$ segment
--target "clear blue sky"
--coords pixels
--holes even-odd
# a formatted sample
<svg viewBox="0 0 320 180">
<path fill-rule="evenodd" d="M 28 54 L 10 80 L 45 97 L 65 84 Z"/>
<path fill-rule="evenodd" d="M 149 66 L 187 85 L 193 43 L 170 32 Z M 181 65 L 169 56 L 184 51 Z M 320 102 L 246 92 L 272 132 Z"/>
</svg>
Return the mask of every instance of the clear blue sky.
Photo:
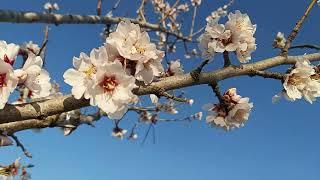
<svg viewBox="0 0 320 180">
<path fill-rule="evenodd" d="M 84 126 L 68 137 L 64 137 L 58 129 L 45 129 L 40 135 L 30 131 L 17 134 L 34 157 L 32 160 L 26 159 L 17 147 L 0 148 L 0 163 L 10 163 L 17 157 L 21 156 L 25 162 L 33 163 L 36 167 L 32 169 L 33 180 L 77 179 L 75 180 L 101 179 L 122 180 L 126 179 L 153 180 L 193 180 L 197 179 L 206 180 L 218 179 L 223 180 L 259 180 L 282 179 L 299 180 L 303 179 L 316 180 L 320 179 L 320 158 L 319 103 L 309 104 L 303 101 L 292 103 L 282 101 L 277 104 L 271 104 L 271 97 L 282 89 L 280 82 L 273 80 L 265 80 L 258 78 L 242 77 L 221 82 L 222 89 L 237 87 L 241 95 L 250 97 L 254 104 L 254 108 L 246 127 L 227 133 L 221 130 L 208 127 L 204 122 L 159 124 L 156 127 L 156 145 L 149 139 L 143 147 L 139 142 L 119 141 L 110 136 L 112 125 L 111 121 L 106 119 L 99 121 L 94 128 Z M 253 22 L 257 24 L 257 30 L 256 35 L 258 47 L 253 56 L 253 61 L 277 55 L 278 50 L 273 50 L 271 46 L 273 38 L 278 31 L 288 34 L 297 20 L 303 13 L 308 1 L 271 0 L 261 1 L 236 0 L 231 10 L 238 9 L 249 14 Z M 68 92 L 71 88 L 63 83 L 62 73 L 72 66 L 72 56 L 78 56 L 81 51 L 88 53 L 92 48 L 100 46 L 102 42 L 99 35 L 103 25 L 59 25 L 58 27 L 52 26 L 49 36 L 47 59 L 47 67 L 53 79 L 60 83 L 64 92 Z M 44 25 L 40 24 L 33 25 L 0 23 L 0 39 L 19 44 L 31 40 L 38 43 L 42 42 L 42 32 Z M 294 44 L 309 43 L 319 44 L 319 7 L 315 7 Z M 200 86 L 195 88 L 187 88 L 186 93 L 196 100 L 192 107 L 181 111 L 180 117 L 193 113 L 198 112 L 203 104 L 217 101 L 209 88 L 205 86 Z M 82 0 L 80 1 L 58 1 L 62 13 L 95 14 L 95 1 Z M 43 0 L 34 1 L 16 0 L 1 0 L 1 9 L 42 11 Z M 226 0 L 203 0 L 197 27 L 205 24 L 203 17 L 207 16 L 211 11 L 224 4 Z M 132 0 L 124 0 L 120 3 L 119 10 L 115 11 L 114 15 L 125 15 L 134 13 Z M 190 70 L 191 66 L 200 63 L 199 59 L 188 59 L 184 68 Z M 216 61 L 205 70 L 209 70 L 220 65 L 221 57 L 217 56 Z M 184 58 L 178 53 L 168 59 Z M 124 120 L 130 121 L 137 116 L 131 115 Z M 105 9 L 109 8 L 113 1 L 108 0 Z M 123 127 L 128 129 L 130 124 L 125 123 Z M 291 53 L 303 53 L 303 51 L 297 51 Z M 144 132 L 146 128 L 139 131 Z"/>
</svg>

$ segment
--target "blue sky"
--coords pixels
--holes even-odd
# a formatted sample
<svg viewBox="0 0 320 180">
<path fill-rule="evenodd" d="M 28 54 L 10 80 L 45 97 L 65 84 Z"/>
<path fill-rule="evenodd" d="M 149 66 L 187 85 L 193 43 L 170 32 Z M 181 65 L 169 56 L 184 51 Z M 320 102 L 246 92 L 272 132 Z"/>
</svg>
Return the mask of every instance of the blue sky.
<svg viewBox="0 0 320 180">
<path fill-rule="evenodd" d="M 21 156 L 25 162 L 33 163 L 36 167 L 32 169 L 32 175 L 35 180 L 75 179 L 79 180 L 96 179 L 110 179 L 114 180 L 133 179 L 172 180 L 176 179 L 191 180 L 198 179 L 207 180 L 218 179 L 229 180 L 233 179 L 244 180 L 252 179 L 256 180 L 283 179 L 298 180 L 303 179 L 316 180 L 320 178 L 320 171 L 319 164 L 320 158 L 319 127 L 320 123 L 318 114 L 320 105 L 317 101 L 312 106 L 304 101 L 290 103 L 283 100 L 277 104 L 271 104 L 271 97 L 282 89 L 279 81 L 258 78 L 242 77 L 228 80 L 221 82 L 222 90 L 236 86 L 240 94 L 249 97 L 255 105 L 249 120 L 244 128 L 227 133 L 222 130 L 208 127 L 204 122 L 182 123 L 165 123 L 156 125 L 156 144 L 150 138 L 142 147 L 139 142 L 120 141 L 111 137 L 110 133 L 113 125 L 110 120 L 104 119 L 96 123 L 96 128 L 82 127 L 69 137 L 64 137 L 58 129 L 45 129 L 41 134 L 30 131 L 22 132 L 18 134 L 27 148 L 35 157 L 31 160 L 24 157 L 19 148 L 11 147 L 0 149 L 0 163 L 10 163 L 17 157 Z M 279 30 L 288 35 L 297 20 L 303 13 L 308 1 L 271 0 L 263 1 L 236 0 L 230 11 L 238 9 L 249 14 L 253 22 L 257 24 L 257 49 L 253 55 L 253 62 L 262 59 L 276 55 L 279 52 L 271 47 L 274 36 Z M 103 26 L 99 25 L 61 25 L 51 27 L 49 38 L 47 58 L 47 68 L 51 74 L 52 78 L 61 84 L 63 92 L 68 92 L 71 88 L 63 83 L 62 73 L 72 66 L 72 56 L 78 56 L 80 52 L 89 52 L 92 48 L 100 46 L 102 41 L 99 34 Z M 31 40 L 38 43 L 42 43 L 43 24 L 19 24 L 1 23 L 0 34 L 0 39 L 19 44 Z M 182 117 L 200 111 L 203 104 L 210 102 L 217 102 L 215 96 L 207 86 L 199 86 L 184 89 L 189 97 L 194 98 L 195 102 L 193 106 L 182 109 L 178 117 Z M 294 44 L 309 43 L 316 44 L 320 42 L 317 23 L 319 15 L 319 7 L 315 7 L 308 18 Z M 58 1 L 62 13 L 95 14 L 95 1 L 81 0 L 76 3 L 72 1 Z M 1 9 L 40 11 L 45 1 L 1 0 Z M 196 28 L 205 25 L 204 17 L 217 8 L 228 1 L 222 0 L 203 0 Z M 134 15 L 132 0 L 123 0 L 120 4 L 119 9 L 114 12 L 115 15 Z M 190 70 L 194 65 L 199 63 L 201 59 L 184 59 L 181 53 L 169 56 L 169 60 L 180 58 L 185 62 L 185 69 Z M 215 60 L 205 70 L 211 70 L 221 65 L 221 57 L 217 56 Z M 129 122 L 137 117 L 131 113 L 125 120 Z M 105 9 L 110 8 L 111 0 L 105 2 Z M 130 123 L 124 123 L 123 128 L 129 128 Z M 304 51 L 295 51 L 290 54 L 304 53 Z M 274 70 L 283 70 L 283 66 Z M 145 132 L 146 128 L 139 131 Z M 231 60 L 236 63 L 236 59 Z"/>
</svg>

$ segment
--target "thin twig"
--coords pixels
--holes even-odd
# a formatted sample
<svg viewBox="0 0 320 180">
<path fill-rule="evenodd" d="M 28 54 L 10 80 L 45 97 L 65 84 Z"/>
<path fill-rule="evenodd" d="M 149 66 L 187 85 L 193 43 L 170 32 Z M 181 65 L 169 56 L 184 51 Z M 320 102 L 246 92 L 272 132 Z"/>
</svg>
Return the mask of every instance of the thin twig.
<svg viewBox="0 0 320 180">
<path fill-rule="evenodd" d="M 228 51 L 224 51 L 223 53 L 224 63 L 224 67 L 227 67 L 231 65 L 231 62 L 229 56 L 229 52 Z"/>
<path fill-rule="evenodd" d="M 44 38 L 43 43 L 40 50 L 38 54 L 41 55 L 42 52 L 42 56 L 41 57 L 45 65 L 46 48 L 47 42 L 48 42 L 49 30 L 49 25 L 46 25 L 45 27 L 44 34 Z"/>
<path fill-rule="evenodd" d="M 47 40 L 46 38 L 40 49 L 37 55 L 38 56 L 40 56 L 42 52 L 45 48 L 48 42 L 48 38 Z"/>
<path fill-rule="evenodd" d="M 176 101 L 181 102 L 187 103 L 190 101 L 188 99 L 184 98 L 180 98 L 173 95 L 167 92 L 160 90 L 158 94 L 159 96 L 163 96 Z"/>
<path fill-rule="evenodd" d="M 209 60 L 204 60 L 199 66 L 190 73 L 191 77 L 196 81 L 198 81 L 200 77 L 200 74 L 205 65 L 207 65 L 209 62 Z"/>
<path fill-rule="evenodd" d="M 282 51 L 281 54 L 281 55 L 286 56 L 288 55 L 288 50 L 290 47 L 292 42 L 295 38 L 300 30 L 304 21 L 307 17 L 309 13 L 315 4 L 316 4 L 317 0 L 312 0 L 308 6 L 305 12 L 301 18 L 299 19 L 291 33 L 289 35 L 286 42 L 285 46 Z"/>
<path fill-rule="evenodd" d="M 113 11 L 117 9 L 121 1 L 122 0 L 118 0 L 113 7 L 112 10 Z"/>
<path fill-rule="evenodd" d="M 138 14 L 140 17 L 142 21 L 146 22 L 145 14 L 144 13 L 144 9 L 146 1 L 147 0 L 141 0 L 141 2 L 140 6 L 138 10 Z"/>
<path fill-rule="evenodd" d="M 319 45 L 307 44 L 304 44 L 300 45 L 292 46 L 288 49 L 292 49 L 301 48 L 301 49 L 306 48 L 318 50 L 320 50 L 320 46 Z"/>
<path fill-rule="evenodd" d="M 154 125 L 152 124 L 150 124 L 148 129 L 141 144 L 141 145 L 145 145 L 144 144 L 148 136 L 152 126 Z"/>
<path fill-rule="evenodd" d="M 225 104 L 224 99 L 219 87 L 218 83 L 216 81 L 212 81 L 209 85 L 212 89 L 219 101 L 221 105 Z"/>
<path fill-rule="evenodd" d="M 192 34 L 192 38 L 193 37 L 198 34 L 202 32 L 205 28 L 206 27 L 201 27 L 199 30 Z M 197 41 L 197 43 L 198 43 L 198 42 Z"/>
<path fill-rule="evenodd" d="M 32 157 L 31 153 L 28 152 L 24 146 L 20 141 L 17 136 L 16 136 L 13 134 L 12 134 L 9 136 L 13 138 L 12 139 L 16 142 L 17 147 L 20 147 L 23 152 L 24 153 L 26 157 L 31 158 L 32 158 Z"/>
<path fill-rule="evenodd" d="M 193 9 L 194 9 L 192 19 L 190 30 L 189 37 L 189 39 L 192 39 L 194 29 L 195 21 L 197 13 L 197 6 L 194 6 Z"/>
<path fill-rule="evenodd" d="M 98 17 L 99 16 L 101 16 L 101 12 L 102 0 L 98 0 L 97 5 L 97 9 L 96 9 Z"/>
<path fill-rule="evenodd" d="M 166 15 L 165 13 L 163 17 L 162 15 L 162 17 L 158 23 L 159 24 L 163 23 L 167 17 L 169 17 L 170 14 L 173 9 L 177 6 L 180 1 L 181 0 L 176 0 L 176 1 L 172 7 L 171 8 L 169 12 L 168 11 Z"/>
</svg>

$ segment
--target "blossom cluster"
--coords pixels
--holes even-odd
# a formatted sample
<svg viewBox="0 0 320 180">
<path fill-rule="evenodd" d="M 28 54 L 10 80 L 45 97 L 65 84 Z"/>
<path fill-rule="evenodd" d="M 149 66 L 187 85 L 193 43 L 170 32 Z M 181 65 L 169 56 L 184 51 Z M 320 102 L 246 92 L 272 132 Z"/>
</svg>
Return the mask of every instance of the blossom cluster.
<svg viewBox="0 0 320 180">
<path fill-rule="evenodd" d="M 173 31 L 179 30 L 181 28 L 181 24 L 177 21 L 177 18 L 180 12 L 185 12 L 189 11 L 189 7 L 188 3 L 179 4 L 176 4 L 172 6 L 167 2 L 164 1 L 166 0 L 151 0 L 152 3 L 156 12 L 160 14 L 161 14 L 162 19 L 160 19 L 160 22 L 165 26 L 167 26 Z M 196 6 L 200 5 L 201 1 L 199 3 L 199 0 L 192 0 L 191 4 L 197 4 Z M 169 21 L 166 25 L 166 19 L 169 19 Z"/>
<path fill-rule="evenodd" d="M 0 109 L 3 109 L 8 100 L 10 95 L 17 87 L 21 88 L 22 87 L 28 89 L 28 98 L 39 98 L 48 96 L 50 94 L 51 86 L 50 79 L 49 75 L 47 71 L 43 69 L 43 62 L 41 57 L 36 55 L 32 50 L 26 49 L 27 54 L 26 55 L 24 64 L 22 68 L 14 69 L 14 64 L 21 50 L 20 46 L 12 43 L 9 44 L 5 41 L 0 41 Z"/>
<path fill-rule="evenodd" d="M 31 179 L 31 174 L 27 172 L 26 168 L 30 168 L 34 166 L 32 165 L 22 166 L 20 162 L 21 158 L 17 158 L 13 163 L 8 166 L 6 166 L 0 167 L 0 177 L 2 177 L 2 180 L 7 180 L 8 178 L 12 179 L 17 176 L 19 175 L 19 178 L 21 180 L 27 180 Z M 20 175 L 19 172 L 21 169 L 21 171 Z"/>
<path fill-rule="evenodd" d="M 235 52 L 240 62 L 244 63 L 248 62 L 251 58 L 251 53 L 256 50 L 255 38 L 253 36 L 256 30 L 256 25 L 253 25 L 248 15 L 247 14 L 243 14 L 238 10 L 234 13 L 229 13 L 228 17 L 228 21 L 224 24 L 219 24 L 220 15 L 224 15 L 222 14 L 225 13 L 224 9 L 220 9 L 220 11 L 216 12 L 207 19 L 207 25 L 203 34 L 199 38 L 199 47 L 202 51 L 202 56 L 207 59 L 213 58 L 215 53 L 231 52 Z"/>
<path fill-rule="evenodd" d="M 78 59 L 76 56 L 73 61 L 74 68 L 68 69 L 64 74 L 64 78 L 66 83 L 72 86 L 72 93 L 76 99 L 84 98 L 89 99 L 92 106 L 97 106 L 105 112 L 110 119 L 120 119 L 126 112 L 129 105 L 138 101 L 138 97 L 131 92 L 136 86 L 135 82 L 140 81 L 146 85 L 150 83 L 156 78 L 164 74 L 164 69 L 161 63 L 164 56 L 164 52 L 157 49 L 155 44 L 150 42 L 150 38 L 147 32 L 141 30 L 139 26 L 128 21 L 121 21 L 118 25 L 116 30 L 107 37 L 106 42 L 103 46 L 92 50 L 89 56 L 82 52 Z"/>
<path fill-rule="evenodd" d="M 281 96 L 284 96 L 287 100 L 292 101 L 303 98 L 310 103 L 314 103 L 312 102 L 315 101 L 317 97 L 320 97 L 320 84 L 319 67 L 313 66 L 308 60 L 304 59 L 300 59 L 300 60 L 296 62 L 295 66 L 286 74 L 283 84 L 284 90 L 279 94 L 274 97 L 273 98 L 273 102 L 277 101 Z"/>
<path fill-rule="evenodd" d="M 224 93 L 223 97 L 223 101 L 218 104 L 208 104 L 204 105 L 203 109 L 207 110 L 208 114 L 206 118 L 206 122 L 212 125 L 223 128 L 226 130 L 229 130 L 243 126 L 246 121 L 248 120 L 250 112 L 253 106 L 253 103 L 249 103 L 249 98 L 244 98 L 237 94 L 236 88 L 231 88 Z"/>
</svg>

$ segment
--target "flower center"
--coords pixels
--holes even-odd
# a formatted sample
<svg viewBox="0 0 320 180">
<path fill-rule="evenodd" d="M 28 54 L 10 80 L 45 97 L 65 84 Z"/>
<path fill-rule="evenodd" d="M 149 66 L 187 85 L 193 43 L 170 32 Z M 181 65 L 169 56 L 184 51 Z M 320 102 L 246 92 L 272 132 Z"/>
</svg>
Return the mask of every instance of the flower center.
<svg viewBox="0 0 320 180">
<path fill-rule="evenodd" d="M 140 54 L 144 54 L 146 50 L 144 49 L 146 48 L 140 47 L 136 47 L 137 52 Z"/>
<path fill-rule="evenodd" d="M 118 81 L 116 80 L 115 76 L 105 76 L 103 80 L 104 81 L 101 81 L 99 85 L 101 86 L 99 87 L 102 87 L 105 93 L 112 93 L 114 90 L 118 85 Z"/>
<path fill-rule="evenodd" d="M 85 71 L 83 72 L 87 75 L 86 76 L 90 77 L 97 72 L 97 69 L 96 68 L 92 63 L 89 68 Z"/>
<path fill-rule="evenodd" d="M 5 54 L 4 57 L 4 61 L 12 66 L 14 64 L 14 60 L 10 60 L 8 56 Z"/>
<path fill-rule="evenodd" d="M 116 59 L 120 61 L 123 67 L 125 67 L 128 71 L 129 69 L 130 74 L 133 75 L 135 74 L 136 68 L 136 63 L 137 65 L 136 61 L 129 60 L 124 58 L 121 56 L 117 57 Z"/>
<path fill-rule="evenodd" d="M 304 81 L 303 79 L 298 76 L 294 74 L 290 76 L 288 80 L 288 84 L 295 86 L 298 85 L 302 84 Z"/>
<path fill-rule="evenodd" d="M 230 38 L 226 39 L 222 39 L 221 41 L 224 46 L 226 46 L 232 42 L 231 36 Z"/>
<path fill-rule="evenodd" d="M 6 82 L 6 73 L 2 73 L 4 74 L 0 74 L 0 88 L 5 87 L 7 85 Z"/>
</svg>

